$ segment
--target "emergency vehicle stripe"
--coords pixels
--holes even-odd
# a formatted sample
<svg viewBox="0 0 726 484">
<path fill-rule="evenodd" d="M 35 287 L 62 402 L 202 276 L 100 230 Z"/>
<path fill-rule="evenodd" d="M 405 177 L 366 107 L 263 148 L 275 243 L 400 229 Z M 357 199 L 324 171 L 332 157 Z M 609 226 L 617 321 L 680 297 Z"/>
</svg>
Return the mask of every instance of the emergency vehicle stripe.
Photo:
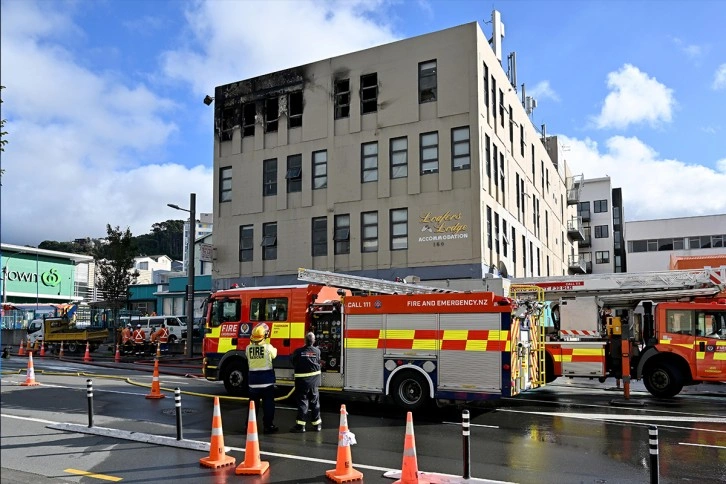
<svg viewBox="0 0 726 484">
<path fill-rule="evenodd" d="M 679 346 L 690 349 L 694 346 L 692 344 L 676 343 L 674 343 L 670 340 L 659 340 L 659 344 L 675 346 Z"/>
<path fill-rule="evenodd" d="M 290 325 L 290 339 L 304 339 L 305 335 L 305 322 L 291 322 Z"/>
<path fill-rule="evenodd" d="M 358 349 L 390 349 L 441 350 L 492 351 L 508 351 L 510 347 L 510 333 L 505 330 L 445 330 L 441 331 L 431 330 L 379 330 L 364 329 L 360 330 L 348 330 L 346 336 L 346 347 Z M 436 334 L 443 334 L 443 338 L 439 340 L 435 338 Z"/>
</svg>

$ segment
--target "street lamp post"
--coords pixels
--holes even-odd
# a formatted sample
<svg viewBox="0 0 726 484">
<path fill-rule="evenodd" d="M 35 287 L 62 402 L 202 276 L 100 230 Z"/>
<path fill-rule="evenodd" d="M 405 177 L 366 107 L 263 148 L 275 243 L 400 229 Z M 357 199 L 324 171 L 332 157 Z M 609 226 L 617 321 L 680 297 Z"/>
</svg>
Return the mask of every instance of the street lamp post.
<svg viewBox="0 0 726 484">
<path fill-rule="evenodd" d="M 187 357 L 193 357 L 193 348 L 194 340 L 193 336 L 194 322 L 194 290 L 195 260 L 194 247 L 196 227 L 196 193 L 190 193 L 190 210 L 182 208 L 175 204 L 167 204 L 169 207 L 190 213 L 189 224 L 189 229 L 187 253 L 187 270 L 188 280 L 185 294 L 186 296 L 187 337 Z"/>
</svg>

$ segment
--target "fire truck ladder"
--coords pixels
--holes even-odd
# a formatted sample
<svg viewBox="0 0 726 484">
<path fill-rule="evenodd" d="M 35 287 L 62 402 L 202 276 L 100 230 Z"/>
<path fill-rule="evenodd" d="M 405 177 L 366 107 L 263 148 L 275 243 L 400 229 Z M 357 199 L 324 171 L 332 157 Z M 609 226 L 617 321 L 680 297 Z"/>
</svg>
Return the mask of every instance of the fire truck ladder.
<svg viewBox="0 0 726 484">
<path fill-rule="evenodd" d="M 383 294 L 421 294 L 444 293 L 459 293 L 463 291 L 410 284 L 401 282 L 385 281 L 385 280 L 317 270 L 303 268 L 299 268 L 298 273 L 298 280 L 310 282 L 339 288 L 364 291 Z"/>
<path fill-rule="evenodd" d="M 538 370 L 536 381 L 533 381 L 533 386 L 540 387 L 545 385 L 546 379 L 546 364 L 545 345 L 546 337 L 545 332 L 544 313 L 541 311 L 535 319 L 536 336 L 533 340 L 534 346 L 534 352 L 536 353 Z M 541 287 L 529 285 L 511 285 L 509 291 L 509 297 L 518 301 L 525 299 L 535 300 L 539 303 L 543 303 L 545 299 L 544 295 L 545 291 Z"/>
</svg>

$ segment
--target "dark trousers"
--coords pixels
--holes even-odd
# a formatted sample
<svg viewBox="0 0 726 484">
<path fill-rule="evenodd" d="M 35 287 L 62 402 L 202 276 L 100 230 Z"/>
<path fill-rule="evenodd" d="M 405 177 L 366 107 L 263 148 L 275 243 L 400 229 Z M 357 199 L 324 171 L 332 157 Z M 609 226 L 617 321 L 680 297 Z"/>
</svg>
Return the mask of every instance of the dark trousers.
<svg viewBox="0 0 726 484">
<path fill-rule="evenodd" d="M 261 388 L 250 388 L 249 390 L 250 398 L 254 401 L 256 410 L 257 409 L 263 408 L 263 427 L 264 429 L 272 427 L 273 425 L 275 413 L 274 390 L 274 385 Z M 262 400 L 262 407 L 260 407 L 260 400 Z"/>
<path fill-rule="evenodd" d="M 311 376 L 313 377 L 299 378 L 295 378 L 295 391 L 298 408 L 296 424 L 304 426 L 306 425 L 308 411 L 310 411 L 311 423 L 313 425 L 321 424 L 319 394 L 319 390 L 320 376 Z"/>
</svg>

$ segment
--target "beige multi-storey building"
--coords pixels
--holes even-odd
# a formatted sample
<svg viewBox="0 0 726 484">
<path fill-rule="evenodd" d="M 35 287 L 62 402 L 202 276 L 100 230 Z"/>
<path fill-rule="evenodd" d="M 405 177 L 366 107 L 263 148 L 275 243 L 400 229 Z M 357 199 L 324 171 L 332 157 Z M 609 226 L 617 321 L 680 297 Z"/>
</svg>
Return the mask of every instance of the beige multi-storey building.
<svg viewBox="0 0 726 484">
<path fill-rule="evenodd" d="M 214 193 L 214 285 L 218 290 L 237 282 L 249 286 L 285 284 L 295 281 L 299 266 L 387 279 L 412 275 L 424 280 L 479 281 L 488 273 L 521 277 L 555 275 L 585 270 L 573 240 L 583 237 L 576 219 L 578 184 L 573 182 L 556 139 L 542 137 L 532 124 L 516 91 L 477 22 L 217 87 L 215 93 Z"/>
</svg>

